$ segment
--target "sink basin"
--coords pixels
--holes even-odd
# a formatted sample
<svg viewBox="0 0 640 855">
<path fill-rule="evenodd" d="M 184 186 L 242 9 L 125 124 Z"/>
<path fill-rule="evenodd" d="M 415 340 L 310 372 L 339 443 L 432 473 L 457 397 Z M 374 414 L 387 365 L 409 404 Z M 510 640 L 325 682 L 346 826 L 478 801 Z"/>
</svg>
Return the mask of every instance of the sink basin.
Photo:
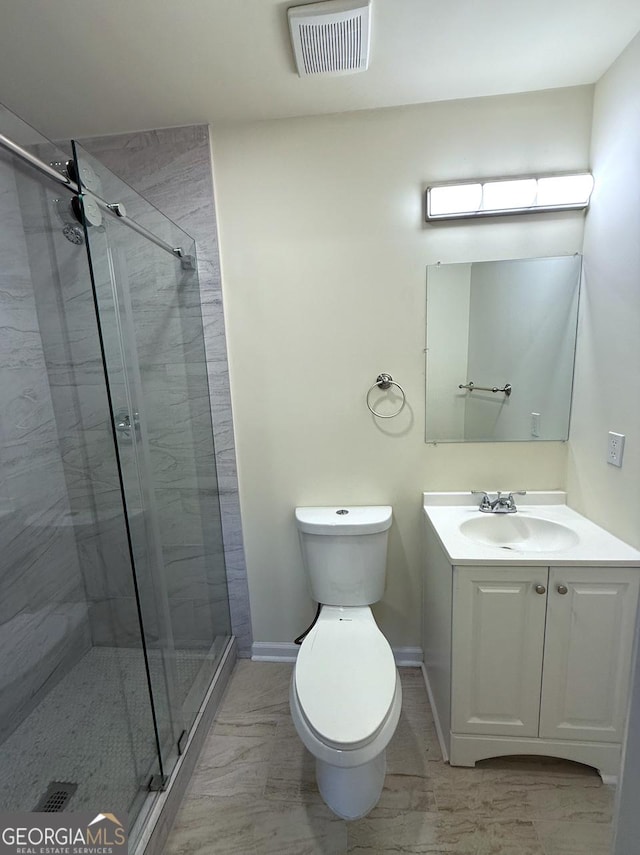
<svg viewBox="0 0 640 855">
<path fill-rule="evenodd" d="M 620 540 L 568 506 L 564 491 L 529 491 L 518 503 L 518 511 L 512 514 L 489 514 L 478 511 L 477 500 L 465 492 L 432 492 L 423 494 L 423 510 L 428 551 L 434 550 L 435 561 L 440 546 L 446 554 L 447 563 L 453 566 L 477 565 L 575 566 L 640 567 L 640 551 Z"/>
<path fill-rule="evenodd" d="M 520 552 L 546 552 L 563 550 L 577 545 L 579 538 L 573 530 L 559 523 L 537 517 L 516 514 L 485 514 L 466 520 L 460 524 L 459 531 L 465 537 L 482 545 Z"/>
</svg>

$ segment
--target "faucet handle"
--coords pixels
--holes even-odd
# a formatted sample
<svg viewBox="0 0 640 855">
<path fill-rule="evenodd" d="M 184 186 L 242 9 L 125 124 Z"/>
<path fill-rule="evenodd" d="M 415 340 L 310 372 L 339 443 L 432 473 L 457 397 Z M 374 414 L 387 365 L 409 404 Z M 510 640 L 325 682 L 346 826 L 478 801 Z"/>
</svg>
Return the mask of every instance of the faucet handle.
<svg viewBox="0 0 640 855">
<path fill-rule="evenodd" d="M 517 510 L 514 498 L 515 495 L 526 495 L 526 491 L 522 490 L 517 491 L 510 491 L 504 496 L 499 493 L 498 496 L 498 503 L 509 511 L 515 511 Z"/>
<path fill-rule="evenodd" d="M 479 510 L 484 510 L 491 509 L 491 499 L 486 491 L 472 490 L 471 493 L 473 495 L 481 495 L 482 497 L 479 506 Z"/>
</svg>

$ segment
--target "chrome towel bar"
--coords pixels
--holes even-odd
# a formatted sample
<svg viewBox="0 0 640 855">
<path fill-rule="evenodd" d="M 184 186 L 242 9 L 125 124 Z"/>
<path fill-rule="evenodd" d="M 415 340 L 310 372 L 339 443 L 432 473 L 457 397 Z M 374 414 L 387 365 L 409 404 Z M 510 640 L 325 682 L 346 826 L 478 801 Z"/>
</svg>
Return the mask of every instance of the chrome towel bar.
<svg viewBox="0 0 640 855">
<path fill-rule="evenodd" d="M 491 387 L 484 387 L 475 385 L 473 381 L 469 381 L 465 384 L 459 384 L 458 389 L 465 389 L 469 391 L 488 391 L 494 393 L 504 393 L 508 398 L 511 394 L 512 390 L 511 384 L 507 383 L 501 388 L 495 386 Z"/>
</svg>

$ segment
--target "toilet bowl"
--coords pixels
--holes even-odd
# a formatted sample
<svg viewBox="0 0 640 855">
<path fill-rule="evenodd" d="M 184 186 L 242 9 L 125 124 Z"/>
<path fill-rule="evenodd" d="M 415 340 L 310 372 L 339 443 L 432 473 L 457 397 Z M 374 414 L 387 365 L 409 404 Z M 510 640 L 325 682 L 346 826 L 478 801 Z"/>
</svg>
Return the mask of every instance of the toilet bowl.
<svg viewBox="0 0 640 855">
<path fill-rule="evenodd" d="M 354 820 L 366 815 L 378 802 L 383 788 L 386 769 L 385 750 L 395 731 L 401 711 L 402 693 L 392 649 L 376 623 L 368 604 L 379 600 L 384 590 L 387 531 L 391 524 L 391 508 L 368 507 L 364 508 L 298 508 L 296 514 L 306 565 L 311 578 L 312 591 L 322 605 L 317 621 L 302 643 L 293 673 L 290 688 L 290 708 L 295 728 L 302 742 L 315 758 L 317 783 L 324 801 L 341 819 Z"/>
<path fill-rule="evenodd" d="M 366 815 L 380 799 L 386 770 L 385 750 L 395 731 L 401 710 L 402 692 L 391 648 L 376 624 L 369 607 L 336 607 L 324 606 L 316 624 L 302 644 L 291 680 L 290 705 L 294 725 L 303 743 L 316 759 L 316 776 L 321 795 L 330 808 L 343 819 L 353 820 Z"/>
</svg>

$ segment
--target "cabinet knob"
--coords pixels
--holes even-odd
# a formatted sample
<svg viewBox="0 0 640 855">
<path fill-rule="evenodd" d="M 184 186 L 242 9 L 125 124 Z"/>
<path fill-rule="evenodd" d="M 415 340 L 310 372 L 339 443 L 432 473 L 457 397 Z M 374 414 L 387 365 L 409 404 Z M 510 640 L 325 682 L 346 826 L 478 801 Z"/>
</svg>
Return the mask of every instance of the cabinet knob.
<svg viewBox="0 0 640 855">
<path fill-rule="evenodd" d="M 536 584 L 535 589 L 536 593 L 542 595 L 546 593 L 546 589 L 544 585 L 540 584 Z"/>
<path fill-rule="evenodd" d="M 566 595 L 568 593 L 568 589 L 565 585 L 561 584 L 560 583 L 557 587 L 557 592 L 562 595 Z"/>
</svg>

